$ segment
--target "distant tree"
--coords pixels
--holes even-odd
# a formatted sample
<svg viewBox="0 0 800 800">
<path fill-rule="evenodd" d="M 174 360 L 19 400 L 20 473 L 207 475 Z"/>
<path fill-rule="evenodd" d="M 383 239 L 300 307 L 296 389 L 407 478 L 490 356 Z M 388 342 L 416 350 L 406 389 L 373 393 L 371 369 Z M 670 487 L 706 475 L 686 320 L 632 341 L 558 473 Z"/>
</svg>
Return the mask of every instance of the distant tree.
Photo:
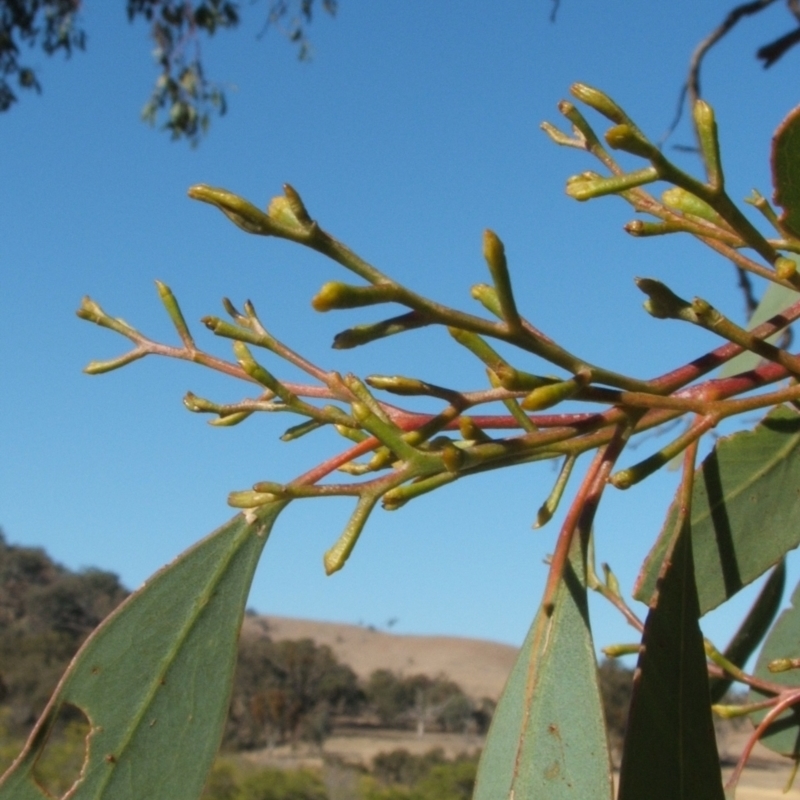
<svg viewBox="0 0 800 800">
<path fill-rule="evenodd" d="M 497 704 L 492 698 L 484 697 L 477 706 L 473 709 L 472 716 L 475 725 L 476 731 L 479 735 L 484 735 L 488 732 Z"/>
<path fill-rule="evenodd" d="M 195 145 L 208 126 L 211 113 L 224 114 L 226 109 L 225 93 L 218 85 L 206 78 L 202 62 L 200 40 L 202 36 L 211 36 L 219 30 L 236 28 L 240 20 L 240 2 L 233 0 L 126 0 L 124 8 L 130 23 L 143 17 L 149 25 L 154 46 L 153 56 L 160 70 L 151 95 L 142 112 L 143 119 L 153 124 L 160 120 L 174 139 L 185 138 Z M 20 60 L 22 45 L 40 49 L 49 55 L 61 52 L 68 57 L 76 50 L 86 49 L 87 35 L 80 21 L 81 0 L 0 0 L 0 112 L 7 111 L 18 99 L 15 89 L 42 91 L 35 69 Z M 311 22 L 316 0 L 268 0 L 261 33 L 269 26 L 280 27 L 289 39 L 298 46 L 298 57 L 304 61 L 310 57 L 310 47 L 306 34 L 306 25 Z M 332 16 L 336 13 L 338 0 L 319 0 L 316 5 Z"/>
<path fill-rule="evenodd" d="M 0 531 L 0 688 L 0 702 L 9 708 L 9 725 L 15 733 L 25 732 L 42 710 L 66 666 L 85 638 L 128 594 L 114 574 L 92 569 L 74 573 L 55 563 L 43 550 L 9 545 Z"/>
<path fill-rule="evenodd" d="M 225 94 L 220 86 L 206 77 L 201 54 L 201 38 L 239 25 L 241 3 L 237 0 L 125 0 L 125 11 L 130 22 L 143 18 L 150 24 L 154 58 L 160 71 L 152 92 L 142 111 L 142 118 L 153 125 L 162 120 L 162 128 L 169 131 L 173 139 L 183 138 L 196 145 L 208 127 L 212 113 L 224 114 L 227 107 Z M 21 46 L 39 48 L 48 55 L 61 52 L 68 57 L 76 50 L 86 49 L 87 34 L 80 24 L 81 0 L 0 0 L 0 112 L 7 111 L 18 99 L 15 89 L 42 91 L 36 70 L 20 61 Z M 306 30 L 313 16 L 316 0 L 269 0 L 259 36 L 270 26 L 279 27 L 296 46 L 299 60 L 307 60 L 312 53 Z M 742 19 L 760 12 L 778 0 L 751 0 L 732 7 L 721 24 L 699 44 L 692 57 L 684 95 L 699 97 L 701 64 L 708 51 Z M 755 54 L 767 69 L 800 41 L 800 4 L 795 0 L 786 0 L 787 8 L 799 24 L 773 41 L 761 46 Z M 332 17 L 337 12 L 338 0 L 317 0 L 317 6 Z M 551 19 L 555 20 L 560 2 L 553 0 Z"/>
<path fill-rule="evenodd" d="M 432 722 L 438 723 L 444 730 L 465 730 L 473 714 L 474 705 L 457 684 L 442 675 L 434 678 L 422 674 L 402 677 L 386 669 L 378 669 L 370 675 L 365 690 L 367 701 L 383 726 L 391 727 L 407 727 L 412 724 L 421 736 Z"/>
<path fill-rule="evenodd" d="M 436 718 L 437 722 L 445 732 L 458 733 L 467 733 L 475 724 L 474 715 L 475 709 L 474 704 L 468 696 L 460 691 L 453 694 L 446 699 L 438 711 Z"/>
<path fill-rule="evenodd" d="M 382 725 L 389 727 L 398 725 L 401 717 L 413 707 L 415 697 L 412 688 L 392 671 L 385 669 L 379 669 L 371 673 L 365 689 L 367 701 L 376 714 Z"/>
<path fill-rule="evenodd" d="M 437 721 L 442 722 L 442 713 L 449 703 L 454 702 L 458 703 L 463 698 L 469 704 L 468 699 L 457 684 L 442 675 L 432 679 L 425 675 L 416 675 L 405 679 L 414 694 L 413 717 L 418 735 L 423 735 L 426 729 L 431 722 Z M 450 722 L 455 722 L 454 717 Z"/>
<path fill-rule="evenodd" d="M 627 724 L 628 714 L 633 687 L 633 671 L 623 666 L 617 661 L 613 659 L 604 659 L 598 667 L 599 683 L 606 724 L 611 750 L 617 753 L 621 753 Z"/>
<path fill-rule="evenodd" d="M 226 739 L 229 745 L 240 747 L 255 747 L 289 741 L 305 740 L 321 743 L 330 732 L 335 715 L 357 712 L 364 699 L 355 674 L 348 666 L 338 662 L 330 649 L 308 640 L 274 642 L 265 638 L 244 639 L 240 644 L 239 658 Z"/>
</svg>

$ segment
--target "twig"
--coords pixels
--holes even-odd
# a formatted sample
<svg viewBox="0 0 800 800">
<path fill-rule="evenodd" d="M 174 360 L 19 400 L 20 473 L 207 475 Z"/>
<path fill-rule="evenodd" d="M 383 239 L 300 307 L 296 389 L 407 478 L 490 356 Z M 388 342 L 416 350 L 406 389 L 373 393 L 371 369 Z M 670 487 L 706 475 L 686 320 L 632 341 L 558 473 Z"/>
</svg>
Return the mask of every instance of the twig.
<svg viewBox="0 0 800 800">
<path fill-rule="evenodd" d="M 676 113 L 675 117 L 660 141 L 661 146 L 674 133 L 682 117 L 684 105 L 688 95 L 691 107 L 701 96 L 700 81 L 700 74 L 703 61 L 709 50 L 731 30 L 743 17 L 756 14 L 773 4 L 776 0 L 754 0 L 739 5 L 730 10 L 721 24 L 708 35 L 695 49 L 690 59 L 688 76 L 680 92 Z"/>
</svg>

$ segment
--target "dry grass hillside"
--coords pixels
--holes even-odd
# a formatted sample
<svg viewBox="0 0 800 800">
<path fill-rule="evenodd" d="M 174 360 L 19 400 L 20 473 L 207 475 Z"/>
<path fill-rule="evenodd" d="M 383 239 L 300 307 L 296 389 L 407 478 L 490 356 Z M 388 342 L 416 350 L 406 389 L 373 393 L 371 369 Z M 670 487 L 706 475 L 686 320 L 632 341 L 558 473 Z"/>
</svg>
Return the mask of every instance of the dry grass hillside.
<svg viewBox="0 0 800 800">
<path fill-rule="evenodd" d="M 361 679 L 365 679 L 376 669 L 389 669 L 402 675 L 425 674 L 431 676 L 443 674 L 460 685 L 467 694 L 476 699 L 487 697 L 498 700 L 517 654 L 517 649 L 511 646 L 487 641 L 452 637 L 391 634 L 360 626 L 265 616 L 252 616 L 245 619 L 242 636 L 267 635 L 276 640 L 309 638 L 320 644 L 329 646 L 340 661 L 349 665 Z"/>
<path fill-rule="evenodd" d="M 391 634 L 360 626 L 265 616 L 251 616 L 244 619 L 243 636 L 269 636 L 275 640 L 308 638 L 330 647 L 340 661 L 350 665 L 360 678 L 366 679 L 373 670 L 384 668 L 406 675 L 423 674 L 434 676 L 444 673 L 472 697 L 498 699 L 517 653 L 517 648 L 493 642 L 453 637 Z M 410 731 L 377 730 L 372 732 L 340 730 L 324 743 L 323 752 L 285 747 L 245 754 L 245 758 L 260 764 L 323 767 L 323 756 L 333 756 L 345 763 L 367 765 L 376 754 L 400 747 L 421 755 L 435 747 L 442 748 L 448 757 L 479 750 L 484 742 L 480 737 L 456 734 L 428 733 L 421 737 Z M 787 792 L 783 792 L 789 773 L 788 762 L 757 744 L 737 792 L 737 800 L 800 800 L 800 789 L 796 787 Z M 723 736 L 719 743 L 726 778 L 741 751 L 749 730 Z"/>
</svg>

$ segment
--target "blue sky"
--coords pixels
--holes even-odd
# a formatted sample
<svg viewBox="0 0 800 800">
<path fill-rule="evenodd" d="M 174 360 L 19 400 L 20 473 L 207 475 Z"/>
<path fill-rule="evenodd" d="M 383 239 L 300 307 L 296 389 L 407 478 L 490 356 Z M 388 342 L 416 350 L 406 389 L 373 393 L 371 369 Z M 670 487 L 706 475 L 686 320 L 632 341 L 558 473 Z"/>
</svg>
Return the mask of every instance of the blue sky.
<svg viewBox="0 0 800 800">
<path fill-rule="evenodd" d="M 28 96 L 0 120 L 0 364 L 2 375 L 0 522 L 10 542 L 43 547 L 69 567 L 95 566 L 116 572 L 130 588 L 231 516 L 225 495 L 261 480 L 287 481 L 335 451 L 336 441 L 322 434 L 282 445 L 285 418 L 260 418 L 231 429 L 214 429 L 182 407 L 186 390 L 224 402 L 246 397 L 248 388 L 182 363 L 148 359 L 106 376 L 88 377 L 80 371 L 88 361 L 122 353 L 125 342 L 74 317 L 84 293 L 154 338 L 175 339 L 153 287 L 154 278 L 171 285 L 203 346 L 226 357 L 230 350 L 198 325 L 201 315 L 221 313 L 220 298 L 252 299 L 270 331 L 323 367 L 345 372 L 413 375 L 470 390 L 485 386 L 482 368 L 438 330 L 421 331 L 354 351 L 331 351 L 331 336 L 352 324 L 378 318 L 376 310 L 318 315 L 308 302 L 323 282 L 346 277 L 338 266 L 288 243 L 244 235 L 212 209 L 186 198 L 187 187 L 198 182 L 227 187 L 263 206 L 288 181 L 298 189 L 320 224 L 377 266 L 420 292 L 472 311 L 469 287 L 488 278 L 481 255 L 481 231 L 490 226 L 504 239 L 521 309 L 539 329 L 592 362 L 647 378 L 684 363 L 715 344 L 710 334 L 647 316 L 632 277 L 660 277 L 681 295 L 701 295 L 737 319 L 744 314 L 731 267 L 690 239 L 632 240 L 621 229 L 632 213 L 616 198 L 579 205 L 563 194 L 567 176 L 594 166 L 585 154 L 555 147 L 537 128 L 543 119 L 559 122 L 555 106 L 577 79 L 607 90 L 656 138 L 670 122 L 690 52 L 727 12 L 729 1 L 647 3 L 562 1 L 556 25 L 545 0 L 511 0 L 499 6 L 468 0 L 458 4 L 343 0 L 336 20 L 320 16 L 310 30 L 316 58 L 302 65 L 276 30 L 257 40 L 264 6 L 244 3 L 242 28 L 202 44 L 207 73 L 227 87 L 230 109 L 195 151 L 138 122 L 156 74 L 144 25 L 128 25 L 121 2 L 86 4 L 87 50 L 67 62 L 32 52 L 45 93 Z M 530 527 L 555 475 L 551 465 L 542 463 L 465 480 L 392 513 L 376 512 L 345 570 L 326 579 L 320 559 L 348 519 L 349 500 L 296 502 L 278 521 L 254 584 L 250 604 L 264 613 L 384 626 L 393 617 L 398 632 L 466 635 L 520 644 L 540 598 L 559 518 L 539 532 Z M 730 192 L 737 199 L 756 187 L 769 194 L 769 137 L 798 98 L 790 92 L 800 52 L 793 52 L 766 73 L 751 56 L 758 46 L 789 29 L 790 17 L 778 7 L 741 26 L 708 58 L 703 93 L 717 110 Z M 627 592 L 662 521 L 677 478 L 668 472 L 625 493 L 609 491 L 596 523 L 598 558 L 611 563 Z M 616 611 L 593 602 L 597 643 L 632 640 Z M 747 600 L 709 618 L 707 631 L 723 645 Z M 633 460 L 657 446 L 651 440 L 630 456 Z M 685 124 L 673 141 L 691 141 Z"/>
</svg>

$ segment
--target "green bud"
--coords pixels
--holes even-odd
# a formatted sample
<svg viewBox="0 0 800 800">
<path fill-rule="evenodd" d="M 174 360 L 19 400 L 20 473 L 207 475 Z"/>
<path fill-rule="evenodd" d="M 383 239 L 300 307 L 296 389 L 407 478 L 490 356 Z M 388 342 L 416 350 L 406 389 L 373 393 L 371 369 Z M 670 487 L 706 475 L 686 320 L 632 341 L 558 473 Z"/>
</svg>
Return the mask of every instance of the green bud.
<svg viewBox="0 0 800 800">
<path fill-rule="evenodd" d="M 267 493 L 260 493 L 253 491 L 241 491 L 239 492 L 231 492 L 228 497 L 228 505 L 237 508 L 247 509 L 254 508 L 264 505 L 277 499 L 274 495 Z"/>
<path fill-rule="evenodd" d="M 81 304 L 76 314 L 79 318 L 99 324 L 108 317 L 100 306 L 88 296 L 83 296 Z"/>
<path fill-rule="evenodd" d="M 691 307 L 689 303 L 678 296 L 664 284 L 657 280 L 644 278 L 636 278 L 635 282 L 638 288 L 648 295 L 648 299 L 644 304 L 645 309 L 653 316 L 660 319 L 674 318 L 680 318 L 680 314 Z"/>
<path fill-rule="evenodd" d="M 133 339 L 137 336 L 137 331 L 122 319 L 110 317 L 97 303 L 87 296 L 82 299 L 80 307 L 76 313 L 79 318 L 86 320 L 115 331 L 126 337 Z"/>
<path fill-rule="evenodd" d="M 499 318 L 502 318 L 502 311 L 497 292 L 494 287 L 487 284 L 482 283 L 471 286 L 470 293 L 472 298 L 481 303 L 486 309 Z"/>
<path fill-rule="evenodd" d="M 249 417 L 253 412 L 248 410 L 232 413 L 224 414 L 215 419 L 209 420 L 209 425 L 216 427 L 232 427 L 240 423 Z"/>
<path fill-rule="evenodd" d="M 177 300 L 169 287 L 160 281 L 155 281 L 159 296 L 167 312 L 181 339 L 188 348 L 194 345 L 187 325 L 179 306 Z"/>
<path fill-rule="evenodd" d="M 574 185 L 593 181 L 602 180 L 603 176 L 596 172 L 588 170 L 576 175 L 571 176 L 567 178 L 567 186 L 568 188 Z"/>
<path fill-rule="evenodd" d="M 641 650 L 641 644 L 617 644 L 615 645 L 610 645 L 602 648 L 602 651 L 607 658 L 616 658 L 627 655 L 638 655 Z"/>
<path fill-rule="evenodd" d="M 361 442 L 370 437 L 361 431 L 342 424 L 335 424 L 334 428 L 341 436 L 357 443 Z"/>
<path fill-rule="evenodd" d="M 648 159 L 656 149 L 655 146 L 642 137 L 640 133 L 633 128 L 628 124 L 618 124 L 611 128 L 606 132 L 604 137 L 611 148 L 634 154 Z"/>
<path fill-rule="evenodd" d="M 691 303 L 691 307 L 698 321 L 710 325 L 717 321 L 721 316 L 720 312 L 713 307 L 710 303 L 702 298 L 694 297 Z"/>
<path fill-rule="evenodd" d="M 200 184 L 190 188 L 188 193 L 191 198 L 214 205 L 218 208 L 239 227 L 247 232 L 259 235 L 274 235 L 281 232 L 277 228 L 269 216 L 249 202 L 229 191 Z"/>
<path fill-rule="evenodd" d="M 188 410 L 197 413 L 219 413 L 220 406 L 213 402 L 197 396 L 191 392 L 187 392 L 183 399 L 183 403 Z"/>
<path fill-rule="evenodd" d="M 788 281 L 795 277 L 797 270 L 797 265 L 794 260 L 784 257 L 779 257 L 774 264 L 776 275 L 780 280 Z"/>
<path fill-rule="evenodd" d="M 470 417 L 461 416 L 458 421 L 460 434 L 465 441 L 471 441 L 481 443 L 489 443 L 494 440 L 485 433 L 482 429 L 478 427 Z"/>
<path fill-rule="evenodd" d="M 799 667 L 800 665 L 800 660 L 788 658 L 778 658 L 780 659 L 775 659 L 769 662 L 767 666 L 769 671 L 773 673 L 785 672 Z"/>
<path fill-rule="evenodd" d="M 285 198 L 290 209 L 295 218 L 301 225 L 308 226 L 314 224 L 308 213 L 300 196 L 294 188 L 289 183 L 283 185 Z"/>
<path fill-rule="evenodd" d="M 591 376 L 587 373 L 580 373 L 573 378 L 533 389 L 521 402 L 521 407 L 527 411 L 540 411 L 546 409 L 574 396 L 589 382 Z"/>
<path fill-rule="evenodd" d="M 693 109 L 693 115 L 696 126 L 701 131 L 716 131 L 716 126 L 715 115 L 712 107 L 704 99 L 698 99 L 695 103 Z"/>
<path fill-rule="evenodd" d="M 735 705 L 729 705 L 713 704 L 711 707 L 712 712 L 722 719 L 731 719 L 747 715 L 754 711 L 753 704 Z"/>
<path fill-rule="evenodd" d="M 285 196 L 277 196 L 270 201 L 267 211 L 267 216 L 269 220 L 277 226 L 285 230 L 280 232 L 290 232 L 296 235 L 307 234 L 309 225 L 298 218 L 293 207 L 291 200 Z"/>
<path fill-rule="evenodd" d="M 717 225 L 725 225 L 724 221 L 711 206 L 695 195 L 680 187 L 674 187 L 662 192 L 662 201 L 667 207 L 685 214 L 695 216 Z"/>
<path fill-rule="evenodd" d="M 456 474 L 460 471 L 465 459 L 465 455 L 463 451 L 457 447 L 451 442 L 447 442 L 442 446 L 441 453 L 442 461 L 446 469 L 451 473 Z"/>
<path fill-rule="evenodd" d="M 642 237 L 662 235 L 684 231 L 685 227 L 681 223 L 669 222 L 657 222 L 637 220 L 632 220 L 624 226 L 624 230 L 629 234 L 636 237 Z"/>
<path fill-rule="evenodd" d="M 484 233 L 483 242 L 483 253 L 493 280 L 501 318 L 513 329 L 521 329 L 521 322 L 513 295 L 509 272 L 503 243 L 493 231 L 487 229 Z"/>
<path fill-rule="evenodd" d="M 353 417 L 357 423 L 363 425 L 364 423 L 369 421 L 372 415 L 367 405 L 359 401 L 353 401 L 351 404 L 351 412 Z"/>
<path fill-rule="evenodd" d="M 501 386 L 509 391 L 530 391 L 539 387 L 552 385 L 559 382 L 559 380 L 535 375 L 514 368 L 507 364 L 498 364 L 493 371 L 499 381 Z"/>
<path fill-rule="evenodd" d="M 428 492 L 432 491 L 457 479 L 457 475 L 449 472 L 443 472 L 430 477 L 417 479 L 411 483 L 389 490 L 383 495 L 382 502 L 383 508 L 388 511 L 396 510 L 412 499 Z"/>
<path fill-rule="evenodd" d="M 280 440 L 283 442 L 288 442 L 297 439 L 322 427 L 325 423 L 313 419 L 290 427 L 281 435 Z"/>
<path fill-rule="evenodd" d="M 429 390 L 428 385 L 421 380 L 399 376 L 383 376 L 373 375 L 365 378 L 365 382 L 370 386 L 375 389 L 388 391 L 395 394 L 409 396 L 414 396 L 428 394 Z"/>
<path fill-rule="evenodd" d="M 286 495 L 286 487 L 282 484 L 276 482 L 262 481 L 253 485 L 253 491 L 257 493 L 269 493 L 277 496 Z"/>
<path fill-rule="evenodd" d="M 381 284 L 366 286 L 354 286 L 336 281 L 325 283 L 311 302 L 314 309 L 321 312 L 325 312 L 336 309 L 348 309 L 395 301 L 397 297 L 397 290 L 394 286 L 387 284 Z"/>
<path fill-rule="evenodd" d="M 488 229 L 484 231 L 483 240 L 483 254 L 491 273 L 507 271 L 507 264 L 504 247 L 503 243 L 493 231 Z"/>
<path fill-rule="evenodd" d="M 602 567 L 605 577 L 606 585 L 611 593 L 618 597 L 621 597 L 621 592 L 618 580 L 607 563 L 602 563 L 601 567 Z"/>
<path fill-rule="evenodd" d="M 611 194 L 618 194 L 655 181 L 659 179 L 659 171 L 654 165 L 629 173 L 604 178 L 600 177 L 595 179 L 587 178 L 582 175 L 572 177 L 567 181 L 566 193 L 577 200 L 583 201 Z"/>
<path fill-rule="evenodd" d="M 241 334 L 241 329 L 230 323 L 217 317 L 211 316 L 206 316 L 201 319 L 201 323 L 216 334 L 227 338 L 236 339 Z"/>
<path fill-rule="evenodd" d="M 102 361 L 92 361 L 82 370 L 87 374 L 94 375 L 106 373 L 126 365 L 147 355 L 144 351 L 133 350 L 128 353 L 113 359 Z"/>
<path fill-rule="evenodd" d="M 714 112 L 711 106 L 703 100 L 699 99 L 694 104 L 693 113 L 700 149 L 706 168 L 709 186 L 714 190 L 721 191 L 723 187 L 723 175 L 721 165 L 717 127 Z"/>
<path fill-rule="evenodd" d="M 570 88 L 571 94 L 577 99 L 588 105 L 617 124 L 623 124 L 629 122 L 627 115 L 614 101 L 601 91 L 582 83 L 575 83 Z"/>
<path fill-rule="evenodd" d="M 329 575 L 341 569 L 350 555 L 378 498 L 373 495 L 363 495 L 359 499 L 356 509 L 341 536 L 337 541 L 324 555 L 323 561 L 326 574 Z"/>
<path fill-rule="evenodd" d="M 233 341 L 233 350 L 238 362 L 245 372 L 254 380 L 267 388 L 285 400 L 284 396 L 286 393 L 283 387 L 276 378 L 254 359 L 246 344 L 240 341 Z"/>
</svg>

